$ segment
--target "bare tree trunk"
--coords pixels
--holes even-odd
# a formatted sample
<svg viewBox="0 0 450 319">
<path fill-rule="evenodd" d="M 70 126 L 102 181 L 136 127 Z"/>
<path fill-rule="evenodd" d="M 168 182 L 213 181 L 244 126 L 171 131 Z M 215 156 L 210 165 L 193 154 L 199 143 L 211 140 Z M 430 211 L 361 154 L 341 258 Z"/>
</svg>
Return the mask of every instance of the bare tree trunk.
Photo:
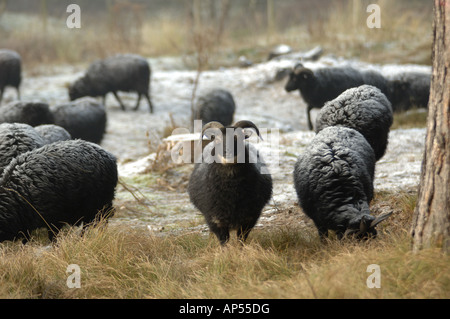
<svg viewBox="0 0 450 319">
<path fill-rule="evenodd" d="M 432 76 L 428 118 L 426 143 L 419 188 L 418 201 L 413 218 L 411 233 L 413 237 L 413 251 L 437 245 L 445 252 L 450 252 L 450 196 L 449 192 L 450 182 L 450 0 L 434 0 L 434 19 L 433 72 Z"/>
</svg>

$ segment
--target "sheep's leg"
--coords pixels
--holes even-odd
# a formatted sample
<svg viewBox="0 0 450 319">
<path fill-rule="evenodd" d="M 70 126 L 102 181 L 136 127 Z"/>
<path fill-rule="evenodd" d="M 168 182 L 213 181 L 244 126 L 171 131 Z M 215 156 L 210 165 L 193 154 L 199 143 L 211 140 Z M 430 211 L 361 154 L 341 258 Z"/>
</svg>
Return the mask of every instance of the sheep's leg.
<svg viewBox="0 0 450 319">
<path fill-rule="evenodd" d="M 118 95 L 116 91 L 113 91 L 113 93 L 115 97 L 118 101 L 120 105 L 122 110 L 125 111 L 126 109 L 124 105 Z"/>
<path fill-rule="evenodd" d="M 3 96 L 4 89 L 3 87 L 0 91 L 0 104 L 1 104 Z"/>
<path fill-rule="evenodd" d="M 153 113 L 153 105 L 151 101 L 148 93 L 147 93 L 145 94 L 144 94 L 148 102 L 150 110 L 150 113 Z"/>
<path fill-rule="evenodd" d="M 138 93 L 138 96 L 136 105 L 134 109 L 134 111 L 137 111 L 138 110 L 141 98 L 141 93 Z"/>
<path fill-rule="evenodd" d="M 313 130 L 313 125 L 312 125 L 310 112 L 312 108 L 309 105 L 307 108 L 307 116 L 308 126 L 309 130 Z"/>
<path fill-rule="evenodd" d="M 21 96 L 19 87 L 16 88 L 17 92 L 17 96 L 18 100 L 21 100 Z"/>
</svg>

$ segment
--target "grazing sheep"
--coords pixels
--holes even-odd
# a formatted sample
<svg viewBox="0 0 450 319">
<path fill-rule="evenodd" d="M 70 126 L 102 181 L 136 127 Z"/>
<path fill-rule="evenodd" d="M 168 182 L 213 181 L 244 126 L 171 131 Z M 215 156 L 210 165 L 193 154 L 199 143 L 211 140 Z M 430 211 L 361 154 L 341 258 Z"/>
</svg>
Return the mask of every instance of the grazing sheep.
<svg viewBox="0 0 450 319">
<path fill-rule="evenodd" d="M 204 124 L 214 121 L 218 122 L 225 126 L 232 125 L 235 109 L 235 102 L 232 95 L 229 91 L 221 89 L 214 89 L 199 97 L 195 106 L 192 118 L 192 122 L 197 119 L 201 119 Z"/>
<path fill-rule="evenodd" d="M 91 64 L 83 77 L 77 80 L 69 86 L 69 96 L 71 101 L 86 96 L 90 96 L 94 97 L 103 96 L 103 104 L 105 104 L 105 98 L 107 93 L 112 92 L 118 101 L 124 111 L 125 107 L 116 92 L 120 91 L 137 92 L 138 96 L 136 105 L 134 110 L 138 109 L 142 94 L 146 97 L 150 108 L 150 112 L 153 113 L 153 106 L 151 102 L 149 93 L 150 87 L 151 69 L 146 59 L 138 55 L 130 54 L 119 54 L 105 59 L 96 61 Z"/>
<path fill-rule="evenodd" d="M 290 71 L 289 79 L 285 86 L 285 91 L 290 92 L 298 89 L 307 106 L 307 118 L 309 130 L 312 130 L 313 128 L 310 116 L 311 109 L 316 108 L 322 108 L 324 103 L 335 98 L 340 94 L 347 89 L 365 84 L 363 78 L 360 72 L 350 67 L 342 67 L 320 68 L 314 71 L 304 67 L 302 64 L 297 64 L 291 72 Z"/>
<path fill-rule="evenodd" d="M 359 87 L 348 89 L 332 101 L 327 102 L 320 111 L 316 121 L 316 133 L 327 127 L 339 125 L 355 129 L 363 135 L 372 147 L 375 153 L 375 157 L 377 161 L 384 155 L 387 147 L 389 131 L 393 121 L 393 114 L 391 104 L 384 94 L 376 87 L 368 85 L 363 85 Z"/>
<path fill-rule="evenodd" d="M 405 72 L 392 78 L 388 82 L 388 93 L 387 95 L 391 102 L 392 106 L 394 112 L 408 110 L 414 107 L 419 108 L 427 108 L 430 94 L 431 74 L 419 72 Z"/>
<path fill-rule="evenodd" d="M 54 121 L 53 115 L 50 110 L 48 104 L 39 102 L 28 102 L 17 101 L 4 105 L 0 107 L 0 123 L 24 123 L 33 126 L 44 124 L 52 124 Z"/>
<path fill-rule="evenodd" d="M 259 131 L 255 124 L 249 121 L 241 121 L 232 126 L 226 127 L 217 122 L 210 122 L 203 127 L 202 136 L 206 135 L 213 141 L 206 145 L 203 152 L 204 157 L 202 163 L 196 163 L 189 181 L 188 191 L 191 201 L 202 213 L 210 229 L 217 237 L 223 246 L 229 239 L 229 230 L 237 229 L 237 236 L 240 241 L 244 242 L 257 221 L 263 208 L 271 198 L 272 192 L 272 179 L 270 174 L 262 174 L 261 170 L 265 165 L 254 147 L 245 140 L 249 136 L 247 129 L 254 129 L 259 137 Z"/>
<path fill-rule="evenodd" d="M 54 124 L 62 127 L 68 131 L 72 138 L 77 139 L 81 139 L 99 144 L 103 137 L 106 128 L 107 118 L 105 107 L 94 99 L 89 97 L 65 104 L 50 107 L 54 117 Z"/>
<path fill-rule="evenodd" d="M 118 180 L 116 158 L 95 144 L 80 140 L 72 140 L 53 143 L 20 155 L 7 166 L 0 181 L 0 241 L 13 240 L 23 236 L 27 239 L 33 230 L 44 227 L 49 230 L 49 238 L 53 239 L 63 225 L 79 225 L 93 222 L 98 217 L 108 217 L 113 213 L 112 204 L 115 194 L 115 188 Z"/>
<path fill-rule="evenodd" d="M 389 214 L 376 218 L 370 214 L 369 204 L 373 197 L 373 184 L 375 165 L 375 153 L 364 137 L 354 129 L 343 127 L 328 127 L 318 133 L 304 152 L 299 156 L 294 168 L 294 183 L 300 206 L 306 215 L 313 220 L 321 238 L 326 237 L 329 229 L 335 231 L 339 238 L 349 233 L 356 232 L 359 237 L 377 234 L 375 227 L 378 223 L 387 218 Z"/>
<path fill-rule="evenodd" d="M 5 167 L 15 158 L 21 154 L 43 146 L 45 143 L 41 136 L 36 132 L 34 128 L 29 125 L 20 123 L 2 123 L 0 126 L 0 176 L 1 176 Z"/>
<path fill-rule="evenodd" d="M 11 50 L 5 49 L 0 49 L 0 104 L 1 104 L 5 87 L 10 86 L 14 87 L 17 91 L 17 96 L 20 100 L 20 88 L 19 88 L 21 81 L 21 59 L 20 55 L 16 52 Z"/>
<path fill-rule="evenodd" d="M 37 126 L 34 128 L 42 138 L 44 140 L 45 144 L 49 144 L 55 142 L 69 140 L 73 139 L 72 138 L 69 132 L 62 127 L 52 124 L 47 124 L 45 125 L 41 125 Z"/>
</svg>

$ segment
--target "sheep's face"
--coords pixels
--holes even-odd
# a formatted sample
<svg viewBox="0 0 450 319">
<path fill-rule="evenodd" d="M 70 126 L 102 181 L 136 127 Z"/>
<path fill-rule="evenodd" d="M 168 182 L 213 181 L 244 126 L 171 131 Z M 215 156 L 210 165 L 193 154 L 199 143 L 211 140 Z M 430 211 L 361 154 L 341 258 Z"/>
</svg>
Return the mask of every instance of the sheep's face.
<svg viewBox="0 0 450 319">
<path fill-rule="evenodd" d="M 221 126 L 208 128 L 203 130 L 202 136 L 212 140 L 204 150 L 204 157 L 210 159 L 206 162 L 213 162 L 228 165 L 252 162 L 253 158 L 249 153 L 248 147 L 245 140 L 249 138 L 255 130 L 259 137 L 259 132 L 254 123 L 252 127 L 241 127 L 231 126 L 227 127 Z"/>
<path fill-rule="evenodd" d="M 71 101 L 82 97 L 86 95 L 82 93 L 84 92 L 83 87 L 81 82 L 79 81 L 77 81 L 75 82 L 69 86 L 68 90 L 69 92 L 69 97 Z"/>
<path fill-rule="evenodd" d="M 309 86 L 314 78 L 314 76 L 313 72 L 309 69 L 302 67 L 298 68 L 296 68 L 290 73 L 288 82 L 287 82 L 285 86 L 285 90 L 288 92 L 299 89 L 305 88 Z"/>
<path fill-rule="evenodd" d="M 351 220 L 350 221 L 347 229 L 344 236 L 352 235 L 358 239 L 362 239 L 373 238 L 377 236 L 377 232 L 376 227 L 379 223 L 389 217 L 393 213 L 392 212 L 383 214 L 377 217 L 368 214 L 364 214 L 357 217 Z"/>
</svg>

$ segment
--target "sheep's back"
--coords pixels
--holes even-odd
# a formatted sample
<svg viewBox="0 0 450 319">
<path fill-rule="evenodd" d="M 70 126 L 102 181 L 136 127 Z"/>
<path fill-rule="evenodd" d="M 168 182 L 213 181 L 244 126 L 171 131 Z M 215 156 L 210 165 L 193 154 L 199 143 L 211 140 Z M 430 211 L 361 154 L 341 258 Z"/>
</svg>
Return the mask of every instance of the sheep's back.
<svg viewBox="0 0 450 319">
<path fill-rule="evenodd" d="M 375 167 L 375 160 L 374 151 L 363 136 L 358 132 L 352 129 L 343 127 L 328 127 L 318 133 L 304 152 L 298 157 L 294 170 L 294 183 L 300 204 L 306 214 L 313 219 L 324 219 L 328 213 L 337 207 L 356 199 L 371 200 L 373 196 L 373 182 Z"/>
<path fill-rule="evenodd" d="M 393 120 L 393 114 L 391 104 L 384 94 L 377 88 L 368 85 L 365 85 L 347 90 L 333 100 L 326 103 L 319 113 L 316 122 L 316 133 L 327 127 L 339 125 L 354 129 L 361 133 L 367 140 L 374 150 L 377 160 L 383 156 L 387 147 L 389 130 Z"/>
<path fill-rule="evenodd" d="M 107 57 L 106 59 L 94 62 L 88 69 L 85 76 L 89 78 L 89 83 L 98 86 L 96 90 L 101 92 L 122 91 L 136 91 L 139 93 L 144 93 L 148 92 L 151 73 L 150 67 L 148 63 L 144 58 L 137 55 L 126 54 Z"/>
<path fill-rule="evenodd" d="M 232 95 L 229 91 L 221 89 L 214 89 L 206 94 L 199 97 L 197 102 L 195 106 L 193 119 L 201 119 L 203 122 L 203 124 L 213 121 L 217 121 L 221 123 L 225 126 L 232 124 L 235 110 L 235 103 L 234 99 Z"/>
<path fill-rule="evenodd" d="M 24 153 L 43 146 L 45 143 L 39 134 L 30 126 L 26 124 L 16 123 L 4 123 L 0 125 L 0 176 L 7 165 L 16 157 Z"/>
<path fill-rule="evenodd" d="M 52 124 L 54 120 L 53 116 L 49 108 L 49 104 L 38 102 L 33 102 L 16 101 L 0 106 L 0 123 L 22 123 L 27 124 L 33 126 L 44 124 Z"/>
<path fill-rule="evenodd" d="M 67 104 L 57 105 L 51 107 L 54 117 L 54 123 L 66 129 L 73 139 L 78 139 L 77 138 L 99 144 L 103 137 L 106 128 L 107 120 L 106 110 L 103 105 L 99 103 L 93 98 L 83 98 Z"/>
<path fill-rule="evenodd" d="M 307 102 L 313 104 L 314 107 L 321 108 L 324 104 L 326 102 L 333 99 L 346 90 L 350 88 L 359 86 L 365 83 L 360 72 L 350 67 L 334 67 L 330 68 L 321 68 L 314 71 L 314 75 L 317 77 L 317 87 L 311 91 L 311 93 L 301 91 Z"/>
<path fill-rule="evenodd" d="M 46 226 L 42 218 L 49 224 L 61 226 L 65 223 L 72 224 L 77 224 L 82 221 L 89 222 L 94 219 L 98 211 L 105 207 L 111 207 L 117 180 L 117 169 L 115 157 L 101 148 L 91 143 L 79 140 L 73 140 L 50 144 L 18 156 L 9 164 L 0 180 L 0 185 L 4 191 L 15 197 L 17 203 L 15 213 L 17 218 L 23 221 L 22 227 L 27 230 Z"/>
</svg>

